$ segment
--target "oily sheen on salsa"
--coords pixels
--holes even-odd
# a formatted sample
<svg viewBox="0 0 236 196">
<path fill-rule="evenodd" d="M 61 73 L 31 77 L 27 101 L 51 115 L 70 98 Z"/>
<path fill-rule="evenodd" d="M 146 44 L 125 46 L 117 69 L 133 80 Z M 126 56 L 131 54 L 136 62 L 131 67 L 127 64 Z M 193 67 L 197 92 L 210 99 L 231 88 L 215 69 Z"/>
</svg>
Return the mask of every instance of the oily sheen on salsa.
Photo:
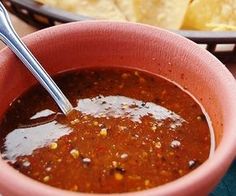
<svg viewBox="0 0 236 196">
<path fill-rule="evenodd" d="M 64 116 L 44 89 L 37 84 L 13 102 L 2 119 L 0 126 L 0 142 L 1 156 L 13 167 L 25 175 L 43 183 L 59 188 L 77 192 L 100 193 L 115 193 L 137 191 L 158 186 L 174 180 L 192 171 L 205 161 L 209 156 L 211 144 L 210 132 L 207 120 L 201 108 L 192 97 L 173 83 L 158 76 L 136 70 L 116 68 L 89 68 L 62 73 L 54 78 L 56 82 L 72 103 L 75 109 L 68 117 Z"/>
</svg>

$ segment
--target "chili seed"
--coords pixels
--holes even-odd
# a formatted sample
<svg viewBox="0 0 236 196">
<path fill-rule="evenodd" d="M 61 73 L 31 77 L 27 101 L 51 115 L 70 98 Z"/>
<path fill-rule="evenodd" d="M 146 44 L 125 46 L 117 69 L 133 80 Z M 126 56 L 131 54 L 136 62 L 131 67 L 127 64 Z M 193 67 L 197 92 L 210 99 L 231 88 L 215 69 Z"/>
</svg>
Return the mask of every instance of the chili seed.
<svg viewBox="0 0 236 196">
<path fill-rule="evenodd" d="M 124 176 L 121 174 L 117 172 L 114 174 L 115 179 L 119 181 L 123 179 Z"/>
<path fill-rule="evenodd" d="M 73 125 L 78 124 L 80 122 L 79 119 L 74 119 L 76 120 L 72 120 L 70 123 Z"/>
<path fill-rule="evenodd" d="M 74 149 L 70 151 L 70 153 L 74 159 L 77 159 L 78 158 L 80 154 L 78 150 Z"/>
<path fill-rule="evenodd" d="M 95 126 L 97 126 L 99 123 L 96 121 L 94 121 L 93 124 Z"/>
<path fill-rule="evenodd" d="M 162 145 L 161 142 L 156 142 L 155 145 L 156 148 L 160 149 Z"/>
<path fill-rule="evenodd" d="M 124 153 L 120 156 L 123 160 L 124 159 L 128 158 L 128 154 Z"/>
<path fill-rule="evenodd" d="M 48 182 L 50 179 L 50 177 L 49 176 L 45 176 L 43 179 L 44 182 Z"/>
<path fill-rule="evenodd" d="M 156 131 L 157 127 L 158 126 L 154 125 L 150 128 L 154 131 Z"/>
<path fill-rule="evenodd" d="M 54 150 L 57 149 L 58 145 L 58 144 L 54 142 L 52 143 L 51 143 L 49 147 L 50 147 L 50 149 Z"/>
<path fill-rule="evenodd" d="M 106 128 L 102 128 L 100 131 L 100 135 L 103 136 L 107 136 L 107 129 Z"/>
<path fill-rule="evenodd" d="M 144 182 L 145 186 L 148 186 L 150 184 L 150 180 L 145 180 Z"/>
<path fill-rule="evenodd" d="M 119 164 L 115 161 L 112 161 L 112 163 L 113 167 L 117 167 L 118 165 Z"/>
</svg>

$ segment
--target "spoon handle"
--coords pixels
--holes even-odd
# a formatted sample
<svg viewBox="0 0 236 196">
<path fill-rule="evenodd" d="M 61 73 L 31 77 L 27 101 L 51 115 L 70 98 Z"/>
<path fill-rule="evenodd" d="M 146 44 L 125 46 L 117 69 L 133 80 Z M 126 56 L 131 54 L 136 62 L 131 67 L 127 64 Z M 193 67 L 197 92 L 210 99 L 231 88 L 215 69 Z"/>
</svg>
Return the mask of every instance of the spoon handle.
<svg viewBox="0 0 236 196">
<path fill-rule="evenodd" d="M 0 38 L 18 57 L 25 65 L 46 90 L 47 90 L 58 105 L 62 112 L 67 115 L 72 109 L 73 108 L 71 104 L 52 79 L 47 73 L 37 60 L 22 41 L 21 40 L 14 29 L 12 25 L 8 14 L 2 3 L 0 1 Z"/>
</svg>

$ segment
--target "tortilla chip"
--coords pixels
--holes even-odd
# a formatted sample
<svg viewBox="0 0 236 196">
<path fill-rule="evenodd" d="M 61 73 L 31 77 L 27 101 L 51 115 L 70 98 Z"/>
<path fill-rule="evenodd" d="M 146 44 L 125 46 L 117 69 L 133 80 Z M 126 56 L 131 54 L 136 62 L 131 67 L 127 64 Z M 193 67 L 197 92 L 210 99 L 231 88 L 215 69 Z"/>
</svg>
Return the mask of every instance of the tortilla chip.
<svg viewBox="0 0 236 196">
<path fill-rule="evenodd" d="M 51 6 L 59 8 L 76 13 L 82 15 L 84 15 L 92 17 L 99 19 L 105 19 L 122 21 L 126 21 L 126 18 L 124 14 L 123 14 L 112 0 L 36 0 L 42 3 L 44 3 Z"/>
<path fill-rule="evenodd" d="M 79 0 L 81 1 L 77 1 L 77 13 L 80 14 L 86 15 L 102 19 L 106 19 L 115 20 L 125 21 L 126 19 L 124 15 L 115 4 L 114 1 L 108 0 Z"/>
<path fill-rule="evenodd" d="M 137 21 L 140 22 L 157 26 L 170 29 L 179 29 L 182 25 L 185 16 L 190 0 L 134 0 L 135 13 L 137 18 Z"/>
<path fill-rule="evenodd" d="M 118 7 L 125 16 L 128 21 L 137 22 L 137 18 L 135 14 L 134 5 L 135 1 L 133 0 L 115 0 L 115 2 Z"/>
<path fill-rule="evenodd" d="M 236 0 L 194 0 L 190 5 L 188 11 L 187 11 L 185 20 L 183 26 L 184 29 L 206 30 L 235 30 L 236 22 Z"/>
<path fill-rule="evenodd" d="M 68 1 L 64 0 L 35 0 L 38 2 L 54 7 L 60 8 L 71 12 L 75 12 L 76 11 L 76 7 L 75 5 L 77 4 L 77 0 L 66 0 Z"/>
<path fill-rule="evenodd" d="M 224 24 L 219 24 L 209 23 L 205 25 L 208 27 L 213 31 L 236 31 L 236 26 Z"/>
</svg>

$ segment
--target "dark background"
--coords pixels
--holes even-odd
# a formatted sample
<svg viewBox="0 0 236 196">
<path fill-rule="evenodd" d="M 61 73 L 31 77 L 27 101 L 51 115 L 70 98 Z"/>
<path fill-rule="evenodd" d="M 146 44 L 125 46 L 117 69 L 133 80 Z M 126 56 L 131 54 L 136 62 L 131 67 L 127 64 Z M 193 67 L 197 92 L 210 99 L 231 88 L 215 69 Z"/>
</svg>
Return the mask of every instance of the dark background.
<svg viewBox="0 0 236 196">
<path fill-rule="evenodd" d="M 227 173 L 221 181 L 216 188 L 210 195 L 211 196 L 236 196 L 236 159 L 232 164 Z"/>
</svg>

